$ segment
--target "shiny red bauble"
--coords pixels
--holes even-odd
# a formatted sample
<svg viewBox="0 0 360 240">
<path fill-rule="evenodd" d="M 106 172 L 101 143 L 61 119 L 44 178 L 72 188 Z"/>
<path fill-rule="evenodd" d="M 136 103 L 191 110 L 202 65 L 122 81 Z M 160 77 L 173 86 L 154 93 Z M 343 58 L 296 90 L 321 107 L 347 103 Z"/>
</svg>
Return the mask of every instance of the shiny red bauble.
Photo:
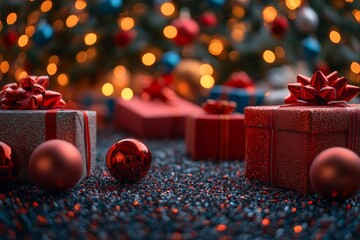
<svg viewBox="0 0 360 240">
<path fill-rule="evenodd" d="M 0 142 L 0 183 L 3 182 L 15 180 L 17 176 L 18 170 L 18 164 L 14 158 L 13 153 L 13 152 L 10 146 L 3 142 Z"/>
<path fill-rule="evenodd" d="M 289 24 L 287 18 L 282 16 L 280 16 L 276 18 L 275 19 L 271 24 L 271 31 L 274 36 L 278 38 L 282 38 L 288 32 L 289 28 Z"/>
<path fill-rule="evenodd" d="M 326 199 L 332 201 L 343 201 L 355 195 L 360 190 L 360 157 L 349 149 L 338 147 L 334 147 L 323 151 L 313 160 L 310 170 L 310 180 L 314 190 L 321 196 Z"/>
<path fill-rule="evenodd" d="M 106 159 L 106 163 L 107 167 L 111 174 L 115 179 L 121 183 L 135 183 L 139 182 L 146 176 L 150 169 L 152 158 L 151 154 L 147 146 L 138 140 L 128 138 L 117 141 L 111 145 L 107 153 Z"/>
<path fill-rule="evenodd" d="M 39 145 L 33 152 L 29 161 L 29 172 L 31 180 L 34 184 L 46 191 L 56 193 L 66 191 L 74 187 L 80 180 L 83 173 L 84 163 L 81 154 L 77 148 L 69 142 L 61 140 L 50 140 Z"/>
<path fill-rule="evenodd" d="M 198 23 L 194 20 L 189 17 L 181 17 L 177 19 L 175 19 L 172 23 L 172 24 L 177 30 L 177 34 L 173 40 L 174 40 L 177 45 L 182 46 L 186 45 L 195 41 L 197 38 L 199 34 L 200 30 Z"/>
</svg>

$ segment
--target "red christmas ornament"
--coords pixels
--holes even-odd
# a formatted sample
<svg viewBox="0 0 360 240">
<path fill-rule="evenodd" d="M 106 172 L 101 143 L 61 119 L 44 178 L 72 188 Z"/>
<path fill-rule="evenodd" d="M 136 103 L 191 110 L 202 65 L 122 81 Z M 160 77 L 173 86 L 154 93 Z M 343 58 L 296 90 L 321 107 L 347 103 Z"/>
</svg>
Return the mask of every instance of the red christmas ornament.
<svg viewBox="0 0 360 240">
<path fill-rule="evenodd" d="M 18 40 L 18 36 L 19 37 L 17 32 L 13 30 L 9 30 L 3 35 L 2 40 L 3 44 L 8 47 L 12 47 Z"/>
<path fill-rule="evenodd" d="M 236 102 L 223 100 L 216 100 L 208 99 L 206 103 L 203 104 L 203 109 L 209 114 L 220 114 L 224 115 L 233 113 L 236 108 L 237 105 Z"/>
<path fill-rule="evenodd" d="M 271 31 L 274 36 L 278 38 L 282 38 L 288 32 L 289 28 L 289 24 L 287 19 L 285 18 L 287 17 L 280 16 L 276 18 L 275 19 L 271 24 Z"/>
<path fill-rule="evenodd" d="M 131 30 L 127 31 L 120 31 L 115 34 L 114 39 L 115 42 L 118 46 L 122 47 L 126 47 L 132 43 L 136 36 L 136 34 L 135 30 Z"/>
<path fill-rule="evenodd" d="M 84 166 L 83 159 L 78 149 L 70 143 L 65 141 L 56 139 L 45 142 L 37 147 L 32 154 L 29 161 L 29 172 L 32 182 L 39 187 L 49 192 L 61 192 L 66 191 L 74 187 L 79 181 L 83 173 L 83 168 Z"/>
<path fill-rule="evenodd" d="M 121 183 L 135 183 L 141 181 L 147 174 L 149 172 L 152 159 L 151 154 L 146 145 L 139 141 L 135 139 L 129 139 L 120 140 L 112 144 L 107 153 L 106 159 L 106 163 L 111 175 L 117 180 Z"/>
<path fill-rule="evenodd" d="M 320 153 L 313 161 L 310 170 L 310 180 L 314 190 L 322 197 L 331 201 L 343 201 L 355 195 L 360 190 L 360 157 L 349 149 L 338 147 L 330 148 Z"/>
<path fill-rule="evenodd" d="M 172 24 L 177 30 L 177 34 L 174 39 L 175 43 L 181 46 L 183 46 L 193 42 L 196 40 L 199 34 L 200 30 L 199 26 L 196 21 L 195 21 L 189 17 L 181 17 L 177 19 L 175 19 L 172 23 Z"/>
<path fill-rule="evenodd" d="M 199 20 L 200 22 L 204 27 L 208 27 L 208 28 L 216 26 L 218 23 L 218 21 L 215 14 L 212 12 L 205 12 L 200 16 Z"/>
<path fill-rule="evenodd" d="M 16 161 L 14 159 L 12 150 L 10 146 L 3 142 L 0 142 L 0 182 L 3 182 L 15 180 L 17 176 L 18 170 L 18 165 Z"/>
<path fill-rule="evenodd" d="M 230 75 L 228 79 L 224 84 L 226 86 L 237 88 L 245 89 L 250 90 L 255 90 L 255 86 L 252 79 L 248 76 L 246 72 L 242 71 L 238 71 L 240 72 L 235 72 Z"/>
</svg>

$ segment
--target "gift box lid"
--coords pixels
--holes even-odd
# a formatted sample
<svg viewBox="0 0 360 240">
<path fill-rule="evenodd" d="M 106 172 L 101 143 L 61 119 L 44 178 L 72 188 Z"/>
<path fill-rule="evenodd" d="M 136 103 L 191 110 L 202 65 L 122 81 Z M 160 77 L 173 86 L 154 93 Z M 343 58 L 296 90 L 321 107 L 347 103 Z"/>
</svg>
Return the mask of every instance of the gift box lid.
<svg viewBox="0 0 360 240">
<path fill-rule="evenodd" d="M 350 105 L 346 107 L 334 106 L 294 106 L 282 105 L 280 106 L 269 106 L 247 107 L 245 109 L 245 126 L 250 127 L 265 128 L 267 129 L 272 127 L 275 130 L 281 130 L 298 132 L 311 133 L 333 132 L 348 131 L 352 128 L 356 128 L 357 131 L 359 127 L 360 111 L 360 105 Z"/>
</svg>

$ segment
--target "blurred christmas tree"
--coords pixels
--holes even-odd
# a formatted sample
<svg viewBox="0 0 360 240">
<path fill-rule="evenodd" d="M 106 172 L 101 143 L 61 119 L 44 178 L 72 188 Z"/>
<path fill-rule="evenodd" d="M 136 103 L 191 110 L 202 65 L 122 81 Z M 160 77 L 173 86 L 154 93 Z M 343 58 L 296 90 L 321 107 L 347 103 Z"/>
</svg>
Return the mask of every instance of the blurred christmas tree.
<svg viewBox="0 0 360 240">
<path fill-rule="evenodd" d="M 233 71 L 244 70 L 255 79 L 263 79 L 270 68 L 286 65 L 295 65 L 300 62 L 305 62 L 305 68 L 311 71 L 321 68 L 325 73 L 335 69 L 355 83 L 360 82 L 360 2 L 356 0 L 260 0 L 256 1 L 244 0 L 178 0 L 174 1 L 158 0 L 131 1 L 121 0 L 97 0 L 29 1 L 14 0 L 0 2 L 1 13 L 0 86 L 28 74 L 52 76 L 54 88 L 77 89 L 94 86 L 101 83 L 104 95 L 112 95 L 114 89 L 125 89 L 125 95 L 131 95 L 133 76 L 140 72 L 154 75 L 167 74 L 172 71 L 181 76 L 181 71 L 189 71 L 202 88 L 210 88 L 215 83 L 223 82 Z"/>
</svg>

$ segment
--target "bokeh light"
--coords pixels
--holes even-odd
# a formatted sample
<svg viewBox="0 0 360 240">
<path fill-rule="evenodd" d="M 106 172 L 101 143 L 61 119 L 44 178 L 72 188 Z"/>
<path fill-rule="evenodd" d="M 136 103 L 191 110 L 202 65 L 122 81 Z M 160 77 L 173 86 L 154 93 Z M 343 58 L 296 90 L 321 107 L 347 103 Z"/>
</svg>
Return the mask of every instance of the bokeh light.
<svg viewBox="0 0 360 240">
<path fill-rule="evenodd" d="M 203 75 L 212 75 L 214 70 L 213 67 L 209 64 L 202 64 L 199 69 L 200 74 Z"/>
<path fill-rule="evenodd" d="M 276 9 L 272 6 L 268 6 L 264 8 L 262 13 L 264 21 L 268 22 L 272 22 L 276 18 L 278 14 Z"/>
<path fill-rule="evenodd" d="M 64 73 L 63 73 L 59 75 L 58 75 L 57 79 L 57 83 L 61 86 L 67 86 L 69 82 L 68 76 Z"/>
<path fill-rule="evenodd" d="M 215 79 L 211 76 L 209 75 L 205 75 L 201 77 L 200 81 L 200 85 L 204 88 L 209 89 L 213 87 L 215 83 Z"/>
<path fill-rule="evenodd" d="M 78 17 L 75 15 L 70 15 L 66 20 L 66 26 L 70 28 L 75 27 L 78 22 Z"/>
<path fill-rule="evenodd" d="M 276 57 L 275 56 L 274 52 L 270 50 L 265 50 L 263 54 L 263 58 L 265 62 L 269 63 L 273 63 L 274 62 Z"/>
<path fill-rule="evenodd" d="M 19 47 L 25 47 L 28 43 L 29 39 L 27 35 L 23 35 L 19 37 L 18 42 Z"/>
<path fill-rule="evenodd" d="M 105 83 L 102 87 L 102 91 L 103 95 L 108 96 L 112 95 L 114 91 L 114 88 L 112 84 L 110 83 Z"/>
<path fill-rule="evenodd" d="M 86 1 L 82 0 L 77 0 L 75 3 L 75 8 L 78 10 L 83 10 L 87 5 Z"/>
<path fill-rule="evenodd" d="M 47 0 L 42 3 L 40 8 L 42 12 L 45 12 L 43 13 L 50 11 L 53 5 L 51 1 L 49 0 Z"/>
<path fill-rule="evenodd" d="M 285 1 L 287 8 L 289 8 L 290 10 L 294 10 L 299 7 L 300 7 L 301 3 L 301 0 L 287 0 Z"/>
<path fill-rule="evenodd" d="M 149 66 L 153 65 L 155 63 L 156 59 L 155 55 L 152 53 L 145 53 L 142 57 L 142 61 L 144 65 Z"/>
<path fill-rule="evenodd" d="M 177 34 L 177 30 L 174 26 L 170 25 L 168 26 L 166 26 L 163 31 L 164 36 L 167 38 L 171 39 L 175 38 Z"/>
<path fill-rule="evenodd" d="M 122 99 L 127 100 L 127 101 L 132 99 L 134 95 L 133 91 L 131 91 L 133 90 L 129 88 L 125 88 L 121 91 L 121 95 Z"/>
<path fill-rule="evenodd" d="M 173 3 L 169 2 L 166 2 L 162 4 L 160 8 L 161 13 L 165 16 L 171 16 L 175 11 L 175 7 Z"/>
<path fill-rule="evenodd" d="M 222 41 L 218 39 L 214 39 L 210 42 L 208 50 L 211 54 L 216 56 L 221 54 L 224 49 L 224 46 Z"/>
<path fill-rule="evenodd" d="M 17 14 L 13 12 L 11 13 L 7 16 L 6 21 L 8 25 L 11 25 L 15 23 L 17 19 Z"/>
<path fill-rule="evenodd" d="M 339 43 L 341 40 L 341 36 L 339 32 L 335 30 L 333 30 L 329 33 L 329 36 L 330 40 L 334 43 Z"/>
<path fill-rule="evenodd" d="M 128 31 L 132 29 L 134 27 L 135 23 L 133 18 L 129 17 L 123 17 L 125 18 L 120 18 L 118 22 L 119 27 L 124 31 Z"/>
<path fill-rule="evenodd" d="M 57 71 L 57 65 L 54 63 L 50 63 L 49 65 L 48 63 L 47 70 L 48 74 L 50 75 L 54 75 Z"/>
<path fill-rule="evenodd" d="M 0 65 L 0 68 L 1 72 L 5 74 L 6 73 L 9 71 L 9 67 L 10 67 L 8 62 L 6 61 L 2 61 Z"/>
<path fill-rule="evenodd" d="M 97 39 L 97 37 L 95 33 L 89 33 L 84 37 L 84 41 L 86 45 L 92 45 L 96 43 Z"/>
<path fill-rule="evenodd" d="M 352 62 L 350 66 L 351 71 L 356 74 L 360 74 L 360 64 L 357 62 Z"/>
</svg>

